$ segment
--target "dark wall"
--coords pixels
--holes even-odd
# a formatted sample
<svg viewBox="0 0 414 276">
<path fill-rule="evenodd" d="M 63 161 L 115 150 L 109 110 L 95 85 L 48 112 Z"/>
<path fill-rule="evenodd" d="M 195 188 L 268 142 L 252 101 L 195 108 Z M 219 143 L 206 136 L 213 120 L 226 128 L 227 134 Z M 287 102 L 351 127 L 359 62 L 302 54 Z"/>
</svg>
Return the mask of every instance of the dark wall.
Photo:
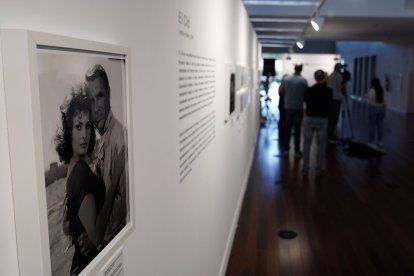
<svg viewBox="0 0 414 276">
<path fill-rule="evenodd" d="M 264 59 L 263 71 L 262 75 L 265 76 L 266 76 L 270 73 L 271 76 L 275 76 L 276 72 L 275 71 L 275 59 Z"/>
</svg>

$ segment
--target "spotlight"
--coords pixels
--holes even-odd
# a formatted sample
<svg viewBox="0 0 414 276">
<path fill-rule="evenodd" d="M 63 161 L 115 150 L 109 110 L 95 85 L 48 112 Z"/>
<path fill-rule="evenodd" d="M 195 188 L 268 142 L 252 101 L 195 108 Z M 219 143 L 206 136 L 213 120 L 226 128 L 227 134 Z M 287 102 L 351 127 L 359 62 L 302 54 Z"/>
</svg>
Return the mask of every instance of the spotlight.
<svg viewBox="0 0 414 276">
<path fill-rule="evenodd" d="M 319 31 L 321 29 L 324 22 L 324 18 L 317 15 L 318 16 L 316 16 L 311 20 L 311 24 L 315 31 Z"/>
<path fill-rule="evenodd" d="M 297 43 L 296 44 L 299 49 L 302 49 L 304 46 L 304 40 L 299 40 L 295 42 Z"/>
</svg>

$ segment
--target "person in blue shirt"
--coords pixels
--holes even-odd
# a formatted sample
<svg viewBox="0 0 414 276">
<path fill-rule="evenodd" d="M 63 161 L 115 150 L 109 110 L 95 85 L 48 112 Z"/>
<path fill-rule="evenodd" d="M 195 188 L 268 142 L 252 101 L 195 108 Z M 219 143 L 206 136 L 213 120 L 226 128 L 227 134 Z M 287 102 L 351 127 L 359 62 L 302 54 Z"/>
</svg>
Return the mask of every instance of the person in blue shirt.
<svg viewBox="0 0 414 276">
<path fill-rule="evenodd" d="M 288 155 L 290 146 L 290 140 L 292 128 L 294 129 L 294 148 L 296 157 L 301 157 L 302 153 L 300 147 L 301 130 L 301 126 L 303 118 L 303 104 L 305 92 L 308 87 L 307 80 L 301 76 L 301 73 L 303 68 L 303 64 L 296 64 L 294 68 L 295 72 L 294 74 L 285 78 L 282 83 L 284 90 L 285 125 L 284 146 L 284 155 Z"/>
</svg>

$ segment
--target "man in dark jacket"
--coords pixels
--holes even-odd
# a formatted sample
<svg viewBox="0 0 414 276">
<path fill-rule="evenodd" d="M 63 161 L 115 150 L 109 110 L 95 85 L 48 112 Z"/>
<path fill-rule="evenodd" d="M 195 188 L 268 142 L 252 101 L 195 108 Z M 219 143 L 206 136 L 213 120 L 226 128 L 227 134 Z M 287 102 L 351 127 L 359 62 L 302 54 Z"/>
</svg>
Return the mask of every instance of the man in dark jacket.
<svg viewBox="0 0 414 276">
<path fill-rule="evenodd" d="M 304 122 L 304 141 L 303 152 L 304 156 L 303 163 L 303 172 L 306 174 L 309 170 L 310 151 L 312 142 L 313 133 L 315 132 L 317 136 L 317 152 L 316 165 L 315 167 L 317 175 L 322 175 L 324 172 L 323 165 L 327 139 L 328 115 L 329 117 L 330 106 L 333 99 L 333 90 L 326 86 L 326 73 L 321 70 L 317 70 L 314 74 L 316 84 L 306 90 L 304 99 L 306 107 L 306 116 Z"/>
</svg>

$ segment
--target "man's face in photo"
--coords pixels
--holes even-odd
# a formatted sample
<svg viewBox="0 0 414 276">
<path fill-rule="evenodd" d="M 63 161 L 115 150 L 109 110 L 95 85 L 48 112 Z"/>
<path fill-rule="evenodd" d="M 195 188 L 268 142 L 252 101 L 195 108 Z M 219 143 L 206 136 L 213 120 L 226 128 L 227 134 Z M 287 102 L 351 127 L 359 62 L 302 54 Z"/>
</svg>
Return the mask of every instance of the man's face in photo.
<svg viewBox="0 0 414 276">
<path fill-rule="evenodd" d="M 109 88 L 110 87 L 106 88 L 102 79 L 101 78 L 97 78 L 92 81 L 88 81 L 88 87 L 93 104 L 92 105 L 92 109 L 93 121 L 100 134 L 102 135 L 104 128 L 106 119 L 109 113 L 110 108 L 109 97 Z"/>
</svg>

